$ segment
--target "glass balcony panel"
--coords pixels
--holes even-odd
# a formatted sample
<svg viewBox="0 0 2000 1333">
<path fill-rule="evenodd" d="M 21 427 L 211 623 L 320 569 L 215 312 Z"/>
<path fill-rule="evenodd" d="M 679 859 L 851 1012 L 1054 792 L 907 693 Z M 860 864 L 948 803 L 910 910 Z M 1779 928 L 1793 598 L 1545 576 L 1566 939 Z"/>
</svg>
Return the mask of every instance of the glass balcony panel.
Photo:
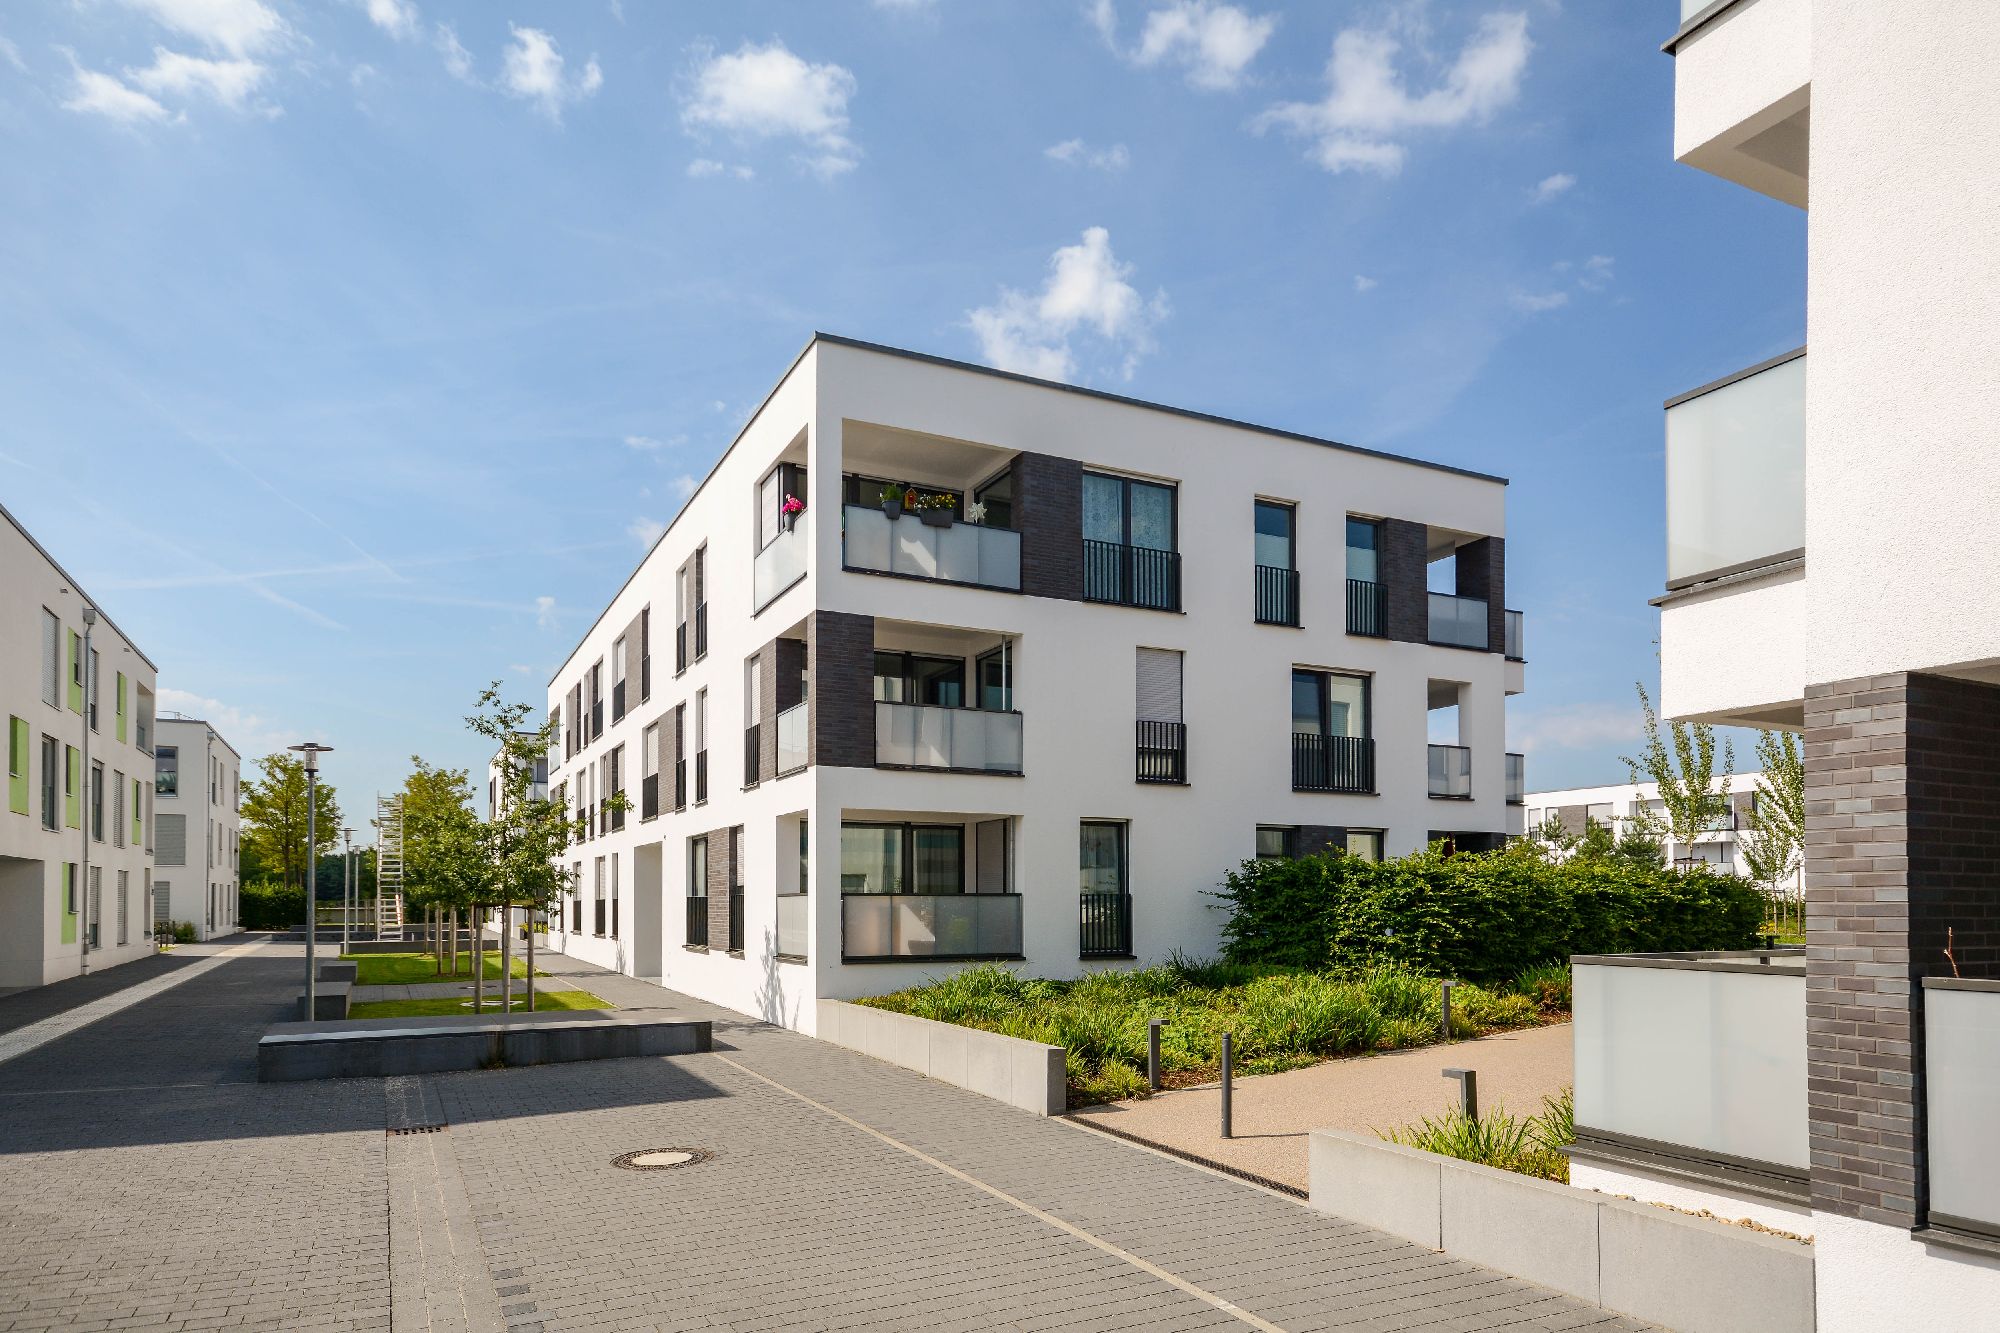
<svg viewBox="0 0 2000 1333">
<path fill-rule="evenodd" d="M 777 897 L 776 932 L 776 953 L 788 957 L 807 958 L 811 916 L 809 895 L 801 894 L 785 894 Z"/>
<path fill-rule="evenodd" d="M 844 562 L 847 568 L 1015 590 L 1020 587 L 1020 534 L 1012 530 L 960 522 L 947 527 L 932 527 L 913 514 L 890 520 L 879 508 L 849 505 L 844 508 Z"/>
<path fill-rule="evenodd" d="M 1017 713 L 904 704 L 877 701 L 877 763 L 885 766 L 948 769 L 983 772 L 1017 773 L 1022 770 L 1023 745 L 1022 716 Z"/>
<path fill-rule="evenodd" d="M 842 897 L 843 955 L 846 959 L 917 958 L 1012 958 L 1021 955 L 1021 896 L 1014 894 L 888 895 L 884 894 L 849 894 Z"/>
<path fill-rule="evenodd" d="M 754 602 L 756 610 L 761 610 L 805 575 L 810 545 L 806 515 L 801 514 L 790 529 L 782 532 L 756 556 L 754 563 Z"/>
<path fill-rule="evenodd" d="M 802 770 L 807 764 L 809 728 L 807 703 L 802 702 L 780 713 L 776 719 L 777 735 L 777 773 L 781 776 Z"/>
<path fill-rule="evenodd" d="M 1428 747 L 1429 795 L 1433 797 L 1456 798 L 1467 798 L 1471 796 L 1470 750 L 1466 747 L 1434 744 Z"/>
<path fill-rule="evenodd" d="M 1506 610 L 1505 614 L 1505 656 L 1509 659 L 1520 661 L 1525 660 L 1524 651 L 1524 614 L 1517 610 Z"/>
<path fill-rule="evenodd" d="M 1672 588 L 1728 571 L 1770 563 L 1805 548 L 1805 419 L 1806 357 L 1799 355 L 1666 408 L 1667 582 Z"/>
<path fill-rule="evenodd" d="M 1486 600 L 1432 592 L 1429 596 L 1429 639 L 1432 643 L 1483 649 L 1489 646 L 1488 608 Z"/>
<path fill-rule="evenodd" d="M 1506 800 L 1510 804 L 1523 804 L 1525 799 L 1525 755 L 1517 753 L 1507 753 L 1505 759 Z"/>
<path fill-rule="evenodd" d="M 2000 1157 L 1993 1152 L 1993 1108 L 2000 1105 L 2000 994 L 1990 989 L 1963 989 L 1939 978 L 1924 993 L 1931 1212 L 2000 1232 Z"/>
</svg>

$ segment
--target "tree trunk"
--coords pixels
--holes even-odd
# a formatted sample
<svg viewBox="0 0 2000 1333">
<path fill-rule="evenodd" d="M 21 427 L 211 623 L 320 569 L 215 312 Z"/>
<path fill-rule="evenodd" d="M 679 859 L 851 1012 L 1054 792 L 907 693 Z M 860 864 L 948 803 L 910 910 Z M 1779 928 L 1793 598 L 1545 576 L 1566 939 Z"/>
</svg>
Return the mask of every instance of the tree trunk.
<svg viewBox="0 0 2000 1333">
<path fill-rule="evenodd" d="M 535 938 L 534 921 L 535 909 L 531 906 L 524 911 L 527 927 L 526 959 L 527 985 L 526 1007 L 529 1012 L 535 1012 Z"/>
<path fill-rule="evenodd" d="M 458 909 L 454 906 L 448 912 L 442 914 L 449 939 L 439 944 L 449 958 L 449 972 L 455 978 L 458 973 Z"/>
<path fill-rule="evenodd" d="M 503 904 L 500 909 L 501 929 L 501 1010 L 503 1014 L 510 1012 L 512 1007 L 511 962 L 511 931 L 512 909 L 511 904 Z"/>
<path fill-rule="evenodd" d="M 481 948 L 483 931 L 480 925 L 479 909 L 476 904 L 468 913 L 472 927 L 471 943 L 472 951 L 472 969 L 474 992 L 473 1013 L 478 1014 L 483 1010 L 483 952 Z"/>
</svg>

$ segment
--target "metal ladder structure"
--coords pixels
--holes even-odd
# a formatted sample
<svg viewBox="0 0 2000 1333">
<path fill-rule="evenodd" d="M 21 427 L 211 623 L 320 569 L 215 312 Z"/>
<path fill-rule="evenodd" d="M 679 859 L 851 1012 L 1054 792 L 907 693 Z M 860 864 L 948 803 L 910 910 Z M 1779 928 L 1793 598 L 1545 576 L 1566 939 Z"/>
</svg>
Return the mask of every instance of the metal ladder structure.
<svg viewBox="0 0 2000 1333">
<path fill-rule="evenodd" d="M 377 798 L 376 828 L 377 832 L 376 899 L 376 939 L 401 941 L 404 937 L 403 894 L 403 821 L 402 798 L 398 795 Z"/>
</svg>

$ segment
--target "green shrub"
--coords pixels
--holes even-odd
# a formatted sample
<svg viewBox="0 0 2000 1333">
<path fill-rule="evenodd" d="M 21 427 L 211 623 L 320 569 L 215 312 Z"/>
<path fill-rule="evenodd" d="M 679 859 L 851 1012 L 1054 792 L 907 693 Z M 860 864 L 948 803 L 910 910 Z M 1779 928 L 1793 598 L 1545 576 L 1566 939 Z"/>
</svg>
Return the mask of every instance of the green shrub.
<svg viewBox="0 0 2000 1333">
<path fill-rule="evenodd" d="M 1529 968 L 1514 979 L 1513 988 L 1516 992 L 1529 998 L 1546 1011 L 1568 1011 L 1571 1007 L 1571 971 L 1567 961 L 1557 961 Z"/>
<path fill-rule="evenodd" d="M 1542 1113 L 1520 1119 L 1497 1107 L 1472 1119 L 1457 1108 L 1436 1118 L 1427 1117 L 1381 1136 L 1390 1141 L 1429 1152 L 1560 1182 L 1568 1180 L 1568 1158 L 1559 1150 L 1573 1142 L 1573 1107 L 1569 1088 L 1556 1096 L 1545 1098 Z"/>
<path fill-rule="evenodd" d="M 1219 894 L 1232 911 L 1223 931 L 1229 964 L 1354 969 L 1392 962 L 1422 974 L 1497 983 L 1572 954 L 1753 948 L 1762 916 L 1762 898 L 1749 882 L 1700 867 L 1672 870 L 1615 859 L 1575 859 L 1558 864 L 1524 841 L 1492 853 L 1446 855 L 1435 849 L 1379 864 L 1332 850 L 1294 860 L 1249 861 L 1228 875 Z"/>
<path fill-rule="evenodd" d="M 239 890 L 240 921 L 246 930 L 287 930 L 304 923 L 306 912 L 305 894 L 302 887 L 290 886 L 270 882 L 244 883 Z"/>
<path fill-rule="evenodd" d="M 197 941 L 197 931 L 193 922 L 189 921 L 171 923 L 171 937 L 174 943 L 179 944 L 193 943 Z"/>
</svg>

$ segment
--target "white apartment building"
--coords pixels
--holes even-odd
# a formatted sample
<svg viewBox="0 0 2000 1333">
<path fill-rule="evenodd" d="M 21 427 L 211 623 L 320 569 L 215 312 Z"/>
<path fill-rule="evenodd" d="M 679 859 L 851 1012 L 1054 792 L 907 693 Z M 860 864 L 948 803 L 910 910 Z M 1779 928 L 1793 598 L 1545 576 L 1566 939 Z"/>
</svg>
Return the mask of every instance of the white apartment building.
<svg viewBox="0 0 2000 1333">
<path fill-rule="evenodd" d="M 152 864 L 153 743 L 156 668 L 4 507 L 0 507 L 0 709 L 7 723 L 7 800 L 0 812 L 0 990 L 39 986 L 93 968 L 131 961 L 152 951 L 144 898 Z"/>
<path fill-rule="evenodd" d="M 1478 474 L 894 349 L 816 335 L 551 681 L 548 706 L 561 725 L 554 786 L 590 826 L 568 859 L 578 887 L 549 936 L 554 947 L 768 1019 L 811 1030 L 815 999 L 882 994 L 964 961 L 1003 960 L 1048 977 L 1216 948 L 1222 914 L 1208 894 L 1243 859 L 1333 844 L 1373 856 L 1405 854 L 1440 836 L 1480 848 L 1521 830 L 1519 758 L 1506 755 L 1504 699 L 1522 689 L 1520 617 L 1504 605 L 1504 481 Z M 1434 710 L 1455 728 L 1456 744 L 1426 744 Z M 892 487 L 915 492 L 917 509 L 884 504 Z"/>
<path fill-rule="evenodd" d="M 2000 208 L 1991 169 L 2000 156 L 2000 27 L 1990 6 L 1955 0 L 1843 3 L 1838 0 L 1686 0 L 1675 37 L 1675 157 L 1805 213 L 1808 345 L 1666 402 L 1667 589 L 1660 599 L 1664 714 L 1801 732 L 1807 777 L 1804 956 L 1593 965 L 1577 975 L 1577 1177 L 1622 1192 L 1740 1216 L 1754 1207 L 1782 1228 L 1815 1235 L 1819 1331 L 1993 1328 L 2000 1308 L 2000 1156 L 1991 1151 L 2000 1064 L 2000 589 L 1989 554 L 2000 520 Z M 1727 247 L 1728 235 L 1701 234 L 1697 247 Z"/>
<path fill-rule="evenodd" d="M 207 721 L 169 712 L 159 718 L 155 761 L 155 867 L 151 911 L 154 924 L 191 922 L 199 940 L 239 931 L 240 797 L 241 757 Z"/>
<path fill-rule="evenodd" d="M 1656 781 L 1530 792 L 1525 797 L 1525 828 L 1531 833 L 1555 818 L 1567 833 L 1582 835 L 1588 823 L 1602 824 L 1618 835 L 1647 814 L 1664 823 L 1665 809 Z M 1738 834 L 1749 826 L 1758 774 L 1732 776 L 1729 786 L 1729 810 L 1713 816 L 1690 844 L 1662 837 L 1663 864 L 1698 862 L 1728 873 L 1748 877 L 1749 871 L 1739 849 Z"/>
<path fill-rule="evenodd" d="M 497 816 L 504 793 L 505 750 L 497 751 L 489 760 L 487 790 L 489 822 Z M 535 760 L 535 771 L 531 779 L 529 798 L 534 801 L 547 799 L 550 762 L 546 756 Z"/>
</svg>

